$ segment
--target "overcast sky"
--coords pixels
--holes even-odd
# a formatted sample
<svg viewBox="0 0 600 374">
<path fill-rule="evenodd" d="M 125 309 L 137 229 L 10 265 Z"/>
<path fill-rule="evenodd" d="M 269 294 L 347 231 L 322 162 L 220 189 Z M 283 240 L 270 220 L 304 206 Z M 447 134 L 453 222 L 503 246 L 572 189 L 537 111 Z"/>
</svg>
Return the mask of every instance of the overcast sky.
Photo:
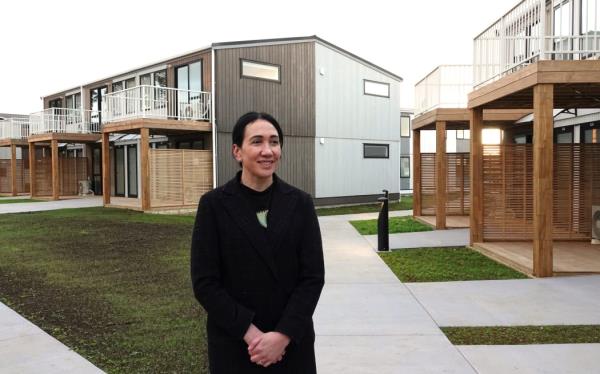
<svg viewBox="0 0 600 374">
<path fill-rule="evenodd" d="M 315 35 L 370 61 L 404 78 L 401 102 L 403 108 L 413 107 L 414 84 L 439 64 L 471 64 L 473 38 L 518 2 L 517 0 L 474 1 L 463 0 L 445 1 L 441 0 L 387 1 L 374 0 L 350 1 L 303 0 L 299 1 L 246 0 L 242 1 L 128 1 L 124 0 L 80 1 L 55 0 L 51 1 L 6 0 L 0 4 L 0 112 L 27 114 L 42 109 L 40 97 L 209 45 L 214 42 Z"/>
</svg>

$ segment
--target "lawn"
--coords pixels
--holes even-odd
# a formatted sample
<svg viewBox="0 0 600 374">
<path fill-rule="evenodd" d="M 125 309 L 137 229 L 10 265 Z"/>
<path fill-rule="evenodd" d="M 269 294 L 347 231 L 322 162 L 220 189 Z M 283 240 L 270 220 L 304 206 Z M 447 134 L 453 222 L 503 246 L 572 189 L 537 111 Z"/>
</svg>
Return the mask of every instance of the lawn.
<svg viewBox="0 0 600 374">
<path fill-rule="evenodd" d="M 533 344 L 564 344 L 587 343 L 600 343 L 600 325 L 556 325 L 554 326 L 517 326 L 503 327 L 499 326 L 487 327 L 441 327 L 442 330 L 454 345 L 510 345 Z"/>
<path fill-rule="evenodd" d="M 152 215 L 129 211 L 103 208 L 88 208 L 24 214 L 0 214 L 0 300 L 5 303 L 105 371 L 112 373 L 182 372 L 191 373 L 207 373 L 207 360 L 205 330 L 205 313 L 193 297 L 189 272 L 189 249 L 194 217 Z"/>
<path fill-rule="evenodd" d="M 375 212 L 380 212 L 380 203 L 375 203 L 373 204 L 368 204 L 348 206 L 337 207 L 327 208 L 319 208 L 316 210 L 318 216 L 340 215 L 347 214 L 351 214 Z M 402 195 L 401 201 L 391 202 L 389 205 L 389 211 L 404 210 L 412 210 L 413 199 L 411 195 Z"/>
<path fill-rule="evenodd" d="M 457 248 L 429 248 L 405 249 L 388 252 L 381 252 L 380 256 L 402 282 L 432 282 L 478 280 L 507 279 L 526 279 L 525 275 L 490 259 L 475 251 L 464 247 Z"/>
<path fill-rule="evenodd" d="M 433 228 L 418 221 L 409 216 L 404 217 L 390 217 L 388 229 L 389 233 L 403 233 L 408 232 L 431 231 L 433 230 Z M 362 235 L 374 235 L 378 233 L 377 224 L 377 218 L 372 220 L 350 221 L 350 222 L 357 230 Z"/>
<path fill-rule="evenodd" d="M 27 203 L 40 202 L 44 200 L 28 199 L 0 199 L 0 204 L 4 204 L 23 203 Z"/>
</svg>

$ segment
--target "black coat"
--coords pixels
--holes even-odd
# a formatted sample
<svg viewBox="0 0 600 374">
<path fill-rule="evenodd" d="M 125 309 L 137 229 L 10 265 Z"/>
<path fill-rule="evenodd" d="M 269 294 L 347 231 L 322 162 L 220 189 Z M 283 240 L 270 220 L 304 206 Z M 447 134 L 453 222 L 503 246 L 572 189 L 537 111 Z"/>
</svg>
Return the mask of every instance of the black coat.
<svg viewBox="0 0 600 374">
<path fill-rule="evenodd" d="M 207 330 L 209 365 L 211 374 L 280 373 L 316 374 L 314 351 L 314 332 L 312 316 L 324 284 L 324 266 L 320 230 L 311 197 L 303 191 L 291 186 L 274 176 L 275 180 L 266 231 L 259 223 L 255 213 L 242 196 L 238 173 L 237 177 L 220 187 L 205 194 L 200 201 L 193 233 L 191 256 L 191 274 L 195 296 L 207 312 Z M 243 338 L 251 322 L 264 332 L 278 331 L 290 337 L 291 341 L 281 362 L 264 368 L 251 362 Z"/>
</svg>

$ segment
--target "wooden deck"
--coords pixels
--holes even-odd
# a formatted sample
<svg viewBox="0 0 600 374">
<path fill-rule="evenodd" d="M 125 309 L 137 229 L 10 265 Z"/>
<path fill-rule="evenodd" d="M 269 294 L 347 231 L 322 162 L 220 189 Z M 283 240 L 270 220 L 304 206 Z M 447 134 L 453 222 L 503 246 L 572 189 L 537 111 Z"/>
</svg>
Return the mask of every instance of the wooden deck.
<svg viewBox="0 0 600 374">
<path fill-rule="evenodd" d="M 553 271 L 554 275 L 568 275 L 579 274 L 600 273 L 600 245 L 593 245 L 588 242 L 572 241 L 553 241 Z M 475 243 L 473 247 L 478 251 L 489 257 L 494 259 L 528 275 L 532 277 L 533 271 L 533 242 L 486 242 L 484 243 Z"/>
<path fill-rule="evenodd" d="M 142 211 L 141 203 L 141 199 L 135 198 L 131 198 L 111 196 L 110 199 L 110 204 L 104 206 L 106 207 L 113 208 L 117 208 L 137 210 Z"/>
<path fill-rule="evenodd" d="M 465 216 L 446 216 L 446 227 L 450 229 L 463 228 L 469 228 L 469 215 Z M 435 228 L 436 224 L 436 216 L 416 216 L 415 219 L 423 223 L 431 226 Z"/>
</svg>

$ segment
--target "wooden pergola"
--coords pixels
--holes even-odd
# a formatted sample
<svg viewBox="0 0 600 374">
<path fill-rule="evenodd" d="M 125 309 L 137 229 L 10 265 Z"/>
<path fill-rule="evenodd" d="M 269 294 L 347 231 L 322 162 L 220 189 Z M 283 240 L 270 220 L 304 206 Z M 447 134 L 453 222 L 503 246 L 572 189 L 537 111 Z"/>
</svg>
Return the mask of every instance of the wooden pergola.
<svg viewBox="0 0 600 374">
<path fill-rule="evenodd" d="M 27 140 L 17 139 L 0 139 L 0 147 L 10 147 L 11 159 L 10 158 L 11 181 L 11 189 L 10 196 L 15 196 L 25 191 L 19 191 L 18 185 L 17 181 L 18 181 L 17 175 L 18 171 L 17 162 L 17 147 L 25 148 L 29 146 Z"/>
<path fill-rule="evenodd" d="M 101 134 L 95 134 L 61 133 L 50 133 L 31 135 L 27 140 L 29 147 L 30 179 L 30 189 L 32 199 L 36 194 L 36 157 L 35 153 L 36 145 L 40 145 L 41 142 L 44 145 L 50 144 L 51 156 L 51 178 L 52 192 L 51 196 L 52 200 L 58 200 L 60 197 L 60 173 L 58 147 L 58 143 L 73 143 L 84 144 L 95 143 L 101 139 Z"/>
<path fill-rule="evenodd" d="M 109 137 L 111 133 L 130 134 L 140 134 L 140 170 L 141 174 L 140 183 L 140 194 L 141 206 L 138 208 L 143 211 L 147 211 L 152 209 L 150 187 L 151 182 L 150 171 L 150 135 L 163 135 L 186 134 L 202 132 L 212 132 L 212 127 L 210 123 L 206 121 L 160 119 L 139 118 L 135 119 L 108 123 L 104 124 L 102 131 L 102 174 L 103 194 L 103 202 L 104 206 L 115 206 L 131 208 L 137 208 L 137 206 L 129 206 L 118 204 L 111 205 L 111 190 L 109 186 L 111 182 L 110 167 L 110 158 Z M 212 164 L 211 166 L 211 182 L 212 180 Z"/>
<path fill-rule="evenodd" d="M 427 112 L 417 117 L 413 121 L 413 214 L 415 218 L 421 217 L 423 213 L 423 174 L 421 146 L 421 130 L 436 130 L 435 176 L 435 229 L 447 229 L 448 179 L 448 155 L 446 151 L 446 130 L 465 130 L 470 129 L 470 111 L 466 108 L 439 108 Z M 487 125 L 493 127 L 501 127 L 514 122 L 531 112 L 531 110 L 516 109 L 516 110 L 493 109 L 484 111 L 484 119 Z M 461 184 L 462 193 L 469 192 L 464 191 L 465 187 Z M 468 164 L 464 172 L 468 172 Z"/>
<path fill-rule="evenodd" d="M 561 157 L 553 143 L 554 122 L 552 109 L 579 108 L 600 108 L 600 60 L 586 60 L 584 61 L 539 61 L 470 93 L 468 106 L 470 113 L 471 153 L 471 188 L 470 243 L 472 247 L 485 242 L 484 227 L 484 214 L 485 204 L 489 202 L 484 200 L 484 164 L 487 160 L 482 143 L 482 130 L 485 124 L 485 114 L 486 110 L 507 109 L 526 109 L 533 108 L 533 148 L 521 150 L 524 162 L 529 162 L 527 152 L 532 151 L 532 175 L 526 175 L 532 186 L 532 194 L 523 200 L 532 201 L 532 218 L 526 217 L 521 221 L 533 220 L 532 231 L 525 234 L 532 236 L 533 246 L 533 275 L 539 277 L 553 276 L 553 241 L 568 236 L 560 230 L 564 222 L 553 222 L 553 216 L 563 219 L 559 212 L 553 209 L 556 199 L 553 195 L 555 186 L 559 186 L 560 179 L 554 175 L 557 165 L 555 157 Z M 587 158 L 578 144 L 578 148 L 570 152 L 578 161 Z M 581 199 L 578 209 L 587 209 Z M 569 235 L 577 240 L 584 240 L 583 236 Z M 579 222 L 584 226 L 592 226 L 587 222 Z M 570 196 L 579 195 L 571 189 Z M 508 170 L 505 166 L 502 170 L 502 176 Z M 577 216 L 577 220 L 582 221 L 584 216 Z M 582 181 L 586 175 L 578 176 Z M 529 187 L 523 184 L 524 191 Z M 589 164 L 596 170 L 593 162 Z"/>
</svg>

